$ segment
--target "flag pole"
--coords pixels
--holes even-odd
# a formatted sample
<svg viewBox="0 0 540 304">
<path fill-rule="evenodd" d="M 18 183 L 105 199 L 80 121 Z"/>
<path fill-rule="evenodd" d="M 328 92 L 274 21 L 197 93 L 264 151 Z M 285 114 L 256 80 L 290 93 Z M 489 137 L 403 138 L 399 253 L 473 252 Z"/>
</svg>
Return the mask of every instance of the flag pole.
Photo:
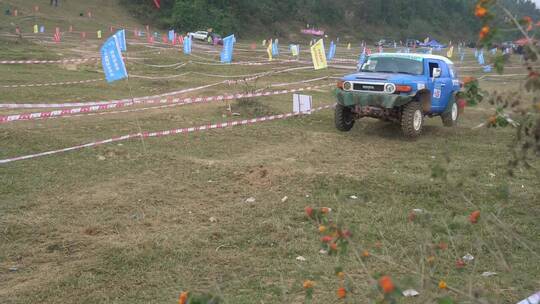
<svg viewBox="0 0 540 304">
<path fill-rule="evenodd" d="M 136 116 L 135 118 L 136 122 L 139 132 L 144 154 L 147 154 L 147 151 L 141 126 L 138 117 Z M 129 92 L 130 97 L 133 104 L 135 104 L 134 96 L 133 93 L 131 85 L 129 81 L 129 73 L 125 73 L 127 74 L 126 80 Z M 128 57 L 128 49 L 126 46 L 125 57 L 126 55 L 125 60 L 126 71 L 127 71 Z M 127 38 L 124 38 L 125 39 L 127 40 Z M 124 36 L 125 37 L 125 33 Z M 126 42 L 127 45 L 127 41 Z"/>
</svg>

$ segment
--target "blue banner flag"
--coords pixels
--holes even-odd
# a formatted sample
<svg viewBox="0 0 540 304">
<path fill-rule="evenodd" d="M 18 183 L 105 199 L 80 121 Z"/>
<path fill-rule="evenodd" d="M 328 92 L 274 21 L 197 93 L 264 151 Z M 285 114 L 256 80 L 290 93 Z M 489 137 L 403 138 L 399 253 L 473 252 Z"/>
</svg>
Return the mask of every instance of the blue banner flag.
<svg viewBox="0 0 540 304">
<path fill-rule="evenodd" d="M 273 43 L 272 46 L 272 56 L 278 56 L 279 54 L 279 46 L 277 38 Z"/>
<path fill-rule="evenodd" d="M 483 49 L 482 49 L 478 56 L 478 62 L 480 65 L 484 65 L 485 64 L 484 53 Z"/>
<path fill-rule="evenodd" d="M 40 26 L 40 30 L 39 31 L 40 33 L 44 33 L 45 31 L 45 26 L 41 25 L 43 26 Z"/>
<path fill-rule="evenodd" d="M 126 50 L 127 52 L 127 47 L 125 35 L 125 30 L 124 29 L 120 30 L 116 33 L 113 35 L 117 37 L 117 40 L 119 44 L 120 50 L 125 52 Z"/>
<path fill-rule="evenodd" d="M 366 51 L 365 47 L 364 47 L 362 52 L 359 58 L 358 65 L 358 70 L 360 70 L 366 61 Z"/>
<path fill-rule="evenodd" d="M 228 63 L 232 62 L 233 56 L 234 42 L 235 44 L 236 40 L 234 34 L 227 37 L 223 38 L 223 49 L 221 53 L 221 62 L 224 63 Z"/>
<path fill-rule="evenodd" d="M 172 42 L 175 40 L 175 31 L 173 30 L 169 30 L 168 35 L 168 39 L 171 43 Z"/>
<path fill-rule="evenodd" d="M 118 39 L 114 34 L 103 44 L 100 50 L 103 70 L 105 74 L 107 82 L 112 82 L 123 79 L 128 77 L 127 71 L 122 57 Z"/>
<path fill-rule="evenodd" d="M 335 41 L 331 41 L 327 57 L 328 60 L 330 60 L 334 58 L 336 50 L 336 46 L 334 42 Z"/>
<path fill-rule="evenodd" d="M 188 54 L 187 55 L 191 54 L 192 48 L 192 37 L 190 36 L 188 36 L 184 38 L 183 50 L 184 54 Z"/>
</svg>

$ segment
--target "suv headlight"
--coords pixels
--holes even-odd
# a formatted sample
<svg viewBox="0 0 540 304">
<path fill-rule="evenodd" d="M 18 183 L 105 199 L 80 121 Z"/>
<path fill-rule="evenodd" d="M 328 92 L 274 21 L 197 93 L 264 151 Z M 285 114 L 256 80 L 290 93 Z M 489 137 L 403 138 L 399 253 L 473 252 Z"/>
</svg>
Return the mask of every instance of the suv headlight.
<svg viewBox="0 0 540 304">
<path fill-rule="evenodd" d="M 385 83 L 384 89 L 385 93 L 392 94 L 396 91 L 396 87 L 395 85 L 391 83 L 387 83 L 386 85 Z"/>
<path fill-rule="evenodd" d="M 353 85 L 351 84 L 353 83 L 346 81 L 348 82 L 344 82 L 343 87 L 344 90 L 348 91 L 352 90 Z"/>
</svg>

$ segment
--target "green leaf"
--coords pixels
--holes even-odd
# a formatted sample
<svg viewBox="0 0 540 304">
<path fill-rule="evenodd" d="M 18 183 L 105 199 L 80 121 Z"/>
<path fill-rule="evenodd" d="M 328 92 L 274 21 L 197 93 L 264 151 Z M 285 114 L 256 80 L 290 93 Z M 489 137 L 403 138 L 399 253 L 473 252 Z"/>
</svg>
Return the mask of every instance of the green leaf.
<svg viewBox="0 0 540 304">
<path fill-rule="evenodd" d="M 437 303 L 440 304 L 453 304 L 455 303 L 452 299 L 448 297 L 443 297 L 445 298 L 440 298 Z"/>
</svg>

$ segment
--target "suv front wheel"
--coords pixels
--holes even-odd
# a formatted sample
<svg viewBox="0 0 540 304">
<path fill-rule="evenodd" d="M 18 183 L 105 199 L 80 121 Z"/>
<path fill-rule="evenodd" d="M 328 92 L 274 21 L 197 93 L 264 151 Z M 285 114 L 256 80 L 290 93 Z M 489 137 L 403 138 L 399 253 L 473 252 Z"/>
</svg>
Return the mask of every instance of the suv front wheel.
<svg viewBox="0 0 540 304">
<path fill-rule="evenodd" d="M 335 123 L 336 127 L 339 131 L 346 132 L 351 130 L 354 125 L 355 122 L 354 115 L 350 107 L 347 107 L 340 104 L 335 105 Z"/>
<path fill-rule="evenodd" d="M 412 138 L 416 138 L 421 134 L 424 122 L 424 117 L 421 104 L 418 102 L 410 102 L 404 106 L 402 110 L 401 123 L 401 127 L 403 132 L 406 137 Z"/>
<path fill-rule="evenodd" d="M 458 121 L 459 115 L 459 111 L 457 103 L 453 100 L 451 104 L 447 111 L 441 114 L 441 118 L 444 126 L 448 127 L 452 127 L 456 126 Z"/>
</svg>

